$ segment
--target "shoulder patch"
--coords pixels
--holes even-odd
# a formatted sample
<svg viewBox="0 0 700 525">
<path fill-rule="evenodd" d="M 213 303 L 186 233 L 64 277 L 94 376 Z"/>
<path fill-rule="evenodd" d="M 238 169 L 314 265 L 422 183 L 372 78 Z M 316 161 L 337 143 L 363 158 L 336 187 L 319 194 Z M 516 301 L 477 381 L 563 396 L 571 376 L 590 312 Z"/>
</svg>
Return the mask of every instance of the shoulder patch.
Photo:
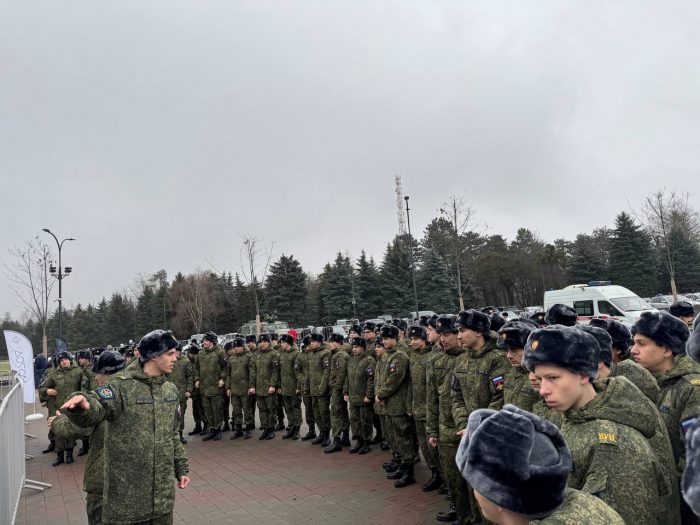
<svg viewBox="0 0 700 525">
<path fill-rule="evenodd" d="M 366 372 L 369 377 L 372 377 L 374 375 L 374 371 L 372 367 L 370 367 L 366 369 Z"/>
<path fill-rule="evenodd" d="M 330 365 L 330 361 L 328 357 L 324 357 L 322 361 L 322 364 L 324 368 L 328 368 Z"/>
<path fill-rule="evenodd" d="M 397 363 L 395 362 L 391 362 L 390 364 L 389 362 L 388 372 L 391 373 L 396 373 L 397 371 Z"/>
<path fill-rule="evenodd" d="M 700 378 L 694 378 L 689 381 L 691 385 L 700 385 Z"/>
<path fill-rule="evenodd" d="M 604 444 L 612 444 L 617 445 L 617 437 L 615 433 L 609 432 L 598 432 L 598 437 L 599 443 Z"/>
<path fill-rule="evenodd" d="M 682 429 L 683 434 L 686 434 L 692 427 L 696 421 L 698 417 L 696 416 L 691 416 L 689 417 L 684 419 L 680 421 L 681 431 Z"/>
<path fill-rule="evenodd" d="M 504 385 L 504 376 L 500 375 L 496 377 L 491 379 L 492 383 L 497 391 L 499 391 L 503 389 Z"/>
<path fill-rule="evenodd" d="M 115 395 L 112 389 L 106 386 L 102 386 L 95 389 L 95 393 L 97 394 L 100 399 L 107 401 L 113 400 L 115 399 Z"/>
<path fill-rule="evenodd" d="M 617 437 L 617 425 L 613 422 L 606 420 L 599 420 L 599 424 L 597 426 L 597 438 L 599 443 L 609 445 L 618 446 Z"/>
</svg>

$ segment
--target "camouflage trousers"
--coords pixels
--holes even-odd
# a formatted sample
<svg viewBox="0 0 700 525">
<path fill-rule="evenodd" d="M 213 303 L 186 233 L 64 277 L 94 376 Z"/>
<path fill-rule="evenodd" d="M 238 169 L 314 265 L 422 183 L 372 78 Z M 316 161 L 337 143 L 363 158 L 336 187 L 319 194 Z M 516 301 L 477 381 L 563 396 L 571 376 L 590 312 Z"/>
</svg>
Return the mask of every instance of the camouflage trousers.
<svg viewBox="0 0 700 525">
<path fill-rule="evenodd" d="M 388 420 L 388 416 L 384 414 L 380 414 L 379 417 L 381 425 L 381 429 L 383 440 L 390 448 L 392 453 L 396 453 L 396 452 L 393 446 L 393 442 L 392 429 Z"/>
<path fill-rule="evenodd" d="M 254 397 L 246 395 L 241 396 L 231 395 L 230 402 L 232 407 L 231 422 L 234 425 L 254 425 Z"/>
<path fill-rule="evenodd" d="M 222 417 L 225 424 L 229 422 L 230 418 L 230 406 L 231 402 L 229 397 L 222 391 Z"/>
<path fill-rule="evenodd" d="M 89 525 L 102 525 L 102 493 L 86 492 L 86 508 Z"/>
<path fill-rule="evenodd" d="M 430 468 L 439 468 L 440 466 L 439 456 L 437 448 L 431 446 L 428 442 L 428 438 L 426 432 L 426 420 L 416 419 L 415 422 L 419 447 L 427 466 Z"/>
<path fill-rule="evenodd" d="M 376 430 L 377 436 L 382 437 L 382 441 L 383 439 L 383 431 L 381 421 L 381 416 L 378 414 L 373 409 L 373 425 Z"/>
<path fill-rule="evenodd" d="M 216 428 L 221 426 L 223 419 L 223 411 L 222 406 L 223 398 L 219 393 L 213 396 L 202 396 L 202 402 L 204 410 L 206 423 L 211 427 Z"/>
<path fill-rule="evenodd" d="M 313 407 L 312 400 L 311 396 L 305 395 L 303 397 L 304 411 L 304 415 L 306 423 L 310 430 L 314 426 L 316 421 L 313 412 Z"/>
<path fill-rule="evenodd" d="M 283 401 L 284 411 L 286 415 L 289 425 L 294 426 L 300 426 L 302 422 L 301 403 L 301 396 L 295 395 L 293 396 L 281 396 Z"/>
<path fill-rule="evenodd" d="M 176 414 L 176 430 L 182 433 L 184 429 L 185 415 L 187 407 L 187 398 L 182 397 L 179 402 L 179 410 Z"/>
<path fill-rule="evenodd" d="M 333 391 L 330 402 L 330 414 L 332 433 L 332 437 L 341 437 L 342 433 L 349 430 L 350 425 L 349 421 L 348 408 L 347 403 L 344 399 L 342 391 Z"/>
<path fill-rule="evenodd" d="M 387 437 L 389 445 L 393 453 L 397 455 L 405 462 L 413 461 L 415 451 L 411 434 L 411 418 L 407 415 L 393 415 L 389 416 L 385 416 L 385 420 L 390 431 Z"/>
<path fill-rule="evenodd" d="M 468 485 L 462 476 L 456 464 L 456 455 L 459 443 L 447 443 L 439 442 L 438 449 L 443 477 L 446 483 L 457 513 L 466 523 L 481 523 L 480 513 L 478 506 L 474 498 L 472 489 Z M 474 519 L 475 514 L 480 518 Z M 476 504 L 476 508 L 471 507 Z"/>
<path fill-rule="evenodd" d="M 329 396 L 311 396 L 314 418 L 321 432 L 326 432 L 330 433 L 331 427 L 329 406 L 330 402 Z"/>
<path fill-rule="evenodd" d="M 192 404 L 193 418 L 195 423 L 206 422 L 206 417 L 204 411 L 202 400 L 202 396 L 198 392 L 192 396 Z"/>
<path fill-rule="evenodd" d="M 72 439 L 65 439 L 55 434 L 54 440 L 55 438 L 55 449 L 56 453 L 65 451 L 67 449 L 71 449 L 75 447 L 76 441 Z"/>
<path fill-rule="evenodd" d="M 276 413 L 277 423 L 285 424 L 284 423 L 285 412 L 284 407 L 285 407 L 283 398 L 282 394 L 277 394 L 277 408 Z M 289 416 L 287 418 L 289 421 Z"/>
<path fill-rule="evenodd" d="M 258 394 L 257 397 L 257 403 L 261 425 L 263 428 L 274 428 L 276 424 L 277 398 L 276 394 L 263 396 Z"/>
<path fill-rule="evenodd" d="M 157 518 L 132 524 L 133 525 L 173 525 L 173 513 L 172 511 L 169 513 L 164 515 Z"/>
<path fill-rule="evenodd" d="M 352 430 L 353 438 L 368 441 L 372 439 L 373 427 L 372 425 L 374 414 L 371 404 L 363 405 L 353 405 L 351 404 L 349 408 L 349 419 Z"/>
</svg>

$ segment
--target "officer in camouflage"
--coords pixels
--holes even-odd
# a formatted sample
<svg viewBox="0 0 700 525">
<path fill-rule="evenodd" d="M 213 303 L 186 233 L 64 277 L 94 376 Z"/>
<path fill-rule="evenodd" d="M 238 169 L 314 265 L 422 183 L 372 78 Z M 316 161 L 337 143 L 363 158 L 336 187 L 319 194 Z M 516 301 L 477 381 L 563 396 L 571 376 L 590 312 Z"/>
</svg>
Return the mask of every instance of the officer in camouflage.
<svg viewBox="0 0 700 525">
<path fill-rule="evenodd" d="M 342 346 L 344 342 L 342 335 L 332 332 L 329 337 L 327 345 L 331 352 L 331 363 L 329 375 L 329 384 L 331 392 L 330 409 L 331 427 L 333 434 L 333 442 L 325 449 L 325 453 L 332 453 L 341 451 L 343 446 L 350 446 L 349 433 L 350 424 L 349 420 L 347 403 L 344 398 L 343 388 L 346 381 L 349 356 Z"/>
<path fill-rule="evenodd" d="M 277 416 L 277 392 L 280 382 L 279 353 L 271 347 L 271 337 L 267 334 L 261 334 L 258 341 L 258 350 L 251 362 L 251 373 L 254 378 L 254 386 L 248 392 L 257 396 L 257 402 L 260 420 L 263 431 L 259 436 L 259 440 L 269 440 L 274 439 Z"/>
<path fill-rule="evenodd" d="M 248 391 L 255 386 L 255 380 L 252 374 L 251 365 L 252 356 L 245 344 L 245 340 L 241 338 L 236 338 L 225 345 L 231 349 L 231 355 L 228 356 L 225 383 L 226 394 L 230 398 L 232 407 L 232 421 L 234 433 L 229 439 L 234 440 L 240 438 L 249 439 L 255 427 L 253 407 L 253 398 Z"/>
<path fill-rule="evenodd" d="M 213 440 L 217 441 L 222 438 L 223 400 L 222 395 L 224 384 L 225 371 L 227 365 L 225 352 L 217 345 L 218 338 L 214 332 L 209 331 L 205 333 L 202 345 L 203 349 L 199 354 L 195 364 L 195 388 L 198 388 L 202 397 L 203 406 L 209 430 L 203 441 Z"/>
<path fill-rule="evenodd" d="M 352 350 L 353 354 L 349 361 L 344 387 L 344 400 L 349 403 L 349 419 L 356 442 L 349 452 L 363 455 L 371 451 L 372 426 L 373 414 L 372 405 L 375 393 L 374 379 L 375 375 L 375 358 L 366 353 L 366 342 L 363 337 L 356 336 L 351 339 Z"/>
<path fill-rule="evenodd" d="M 206 435 L 208 432 L 208 427 L 204 411 L 201 394 L 199 388 L 195 387 L 192 393 L 192 413 L 195 426 L 193 430 L 189 432 L 189 435 L 201 434 Z M 187 348 L 187 356 L 194 370 L 196 369 L 196 364 L 201 348 L 195 342 L 191 342 Z"/>
<path fill-rule="evenodd" d="M 299 433 L 302 421 L 301 404 L 301 396 L 303 389 L 303 383 L 304 377 L 302 372 L 300 363 L 301 355 L 293 337 L 288 334 L 284 334 L 279 337 L 280 359 L 280 391 L 289 424 L 289 428 L 282 438 L 296 440 L 300 438 Z"/>
<path fill-rule="evenodd" d="M 181 444 L 187 443 L 187 438 L 183 435 L 184 427 L 185 415 L 187 407 L 187 401 L 192 397 L 192 393 L 194 389 L 194 367 L 188 358 L 182 355 L 182 347 L 178 342 L 177 351 L 177 360 L 170 375 L 168 376 L 168 380 L 172 382 L 178 388 L 179 396 L 179 410 L 177 414 L 176 429 L 179 433 Z"/>
<path fill-rule="evenodd" d="M 312 353 L 309 344 L 312 336 L 308 335 L 302 338 L 302 350 L 297 362 L 299 364 L 303 387 L 302 392 L 302 396 L 304 408 L 304 418 L 308 427 L 307 433 L 301 437 L 301 441 L 306 441 L 316 439 L 317 435 L 315 430 L 316 422 L 313 411 L 313 405 L 311 397 L 309 393 L 308 384 L 308 373 L 310 360 Z"/>
<path fill-rule="evenodd" d="M 504 404 L 511 404 L 531 412 L 534 404 L 539 400 L 539 395 L 533 388 L 529 379 L 529 372 L 522 367 L 522 358 L 526 342 L 530 333 L 539 327 L 536 323 L 524 320 L 509 320 L 498 330 L 498 348 L 506 351 L 506 356 L 511 366 L 511 370 L 506 374 L 503 388 Z"/>
<path fill-rule="evenodd" d="M 94 393 L 75 395 L 60 408 L 74 424 L 83 427 L 93 427 L 105 421 L 104 448 L 102 519 L 104 523 L 139 524 L 144 522 L 154 525 L 172 524 L 175 499 L 175 481 L 182 490 L 189 485 L 187 456 L 172 423 L 178 409 L 179 391 L 165 376 L 170 373 L 176 361 L 177 342 L 169 331 L 156 330 L 145 335 L 139 343 L 139 366 L 114 374 L 108 386 L 98 387 Z M 134 446 L 140 451 L 134 454 Z"/>
<path fill-rule="evenodd" d="M 319 436 L 312 441 L 312 445 L 320 445 L 325 448 L 331 444 L 330 433 L 331 427 L 329 406 L 330 402 L 330 378 L 331 352 L 324 344 L 324 335 L 319 333 L 311 333 L 310 337 L 309 346 L 311 353 L 309 357 L 308 368 L 305 378 L 306 383 L 305 390 L 310 395 L 315 419 L 319 427 Z"/>
<path fill-rule="evenodd" d="M 480 408 L 469 415 L 467 431 L 462 438 L 456 457 L 458 467 L 464 477 L 474 489 L 477 501 L 484 515 L 490 522 L 507 525 L 534 524 L 566 525 L 591 524 L 624 525 L 621 516 L 600 499 L 581 491 L 566 488 L 568 475 L 572 465 L 571 455 L 563 436 L 554 425 L 512 405 L 507 405 L 500 411 Z"/>
<path fill-rule="evenodd" d="M 98 385 L 94 374 L 92 370 L 93 353 L 88 349 L 78 351 L 77 358 L 78 366 L 82 369 L 83 377 L 82 377 L 80 390 L 84 392 L 89 392 L 95 389 Z M 78 452 L 77 456 L 79 457 L 87 454 L 89 450 L 89 438 L 82 438 L 82 446 Z"/>
</svg>

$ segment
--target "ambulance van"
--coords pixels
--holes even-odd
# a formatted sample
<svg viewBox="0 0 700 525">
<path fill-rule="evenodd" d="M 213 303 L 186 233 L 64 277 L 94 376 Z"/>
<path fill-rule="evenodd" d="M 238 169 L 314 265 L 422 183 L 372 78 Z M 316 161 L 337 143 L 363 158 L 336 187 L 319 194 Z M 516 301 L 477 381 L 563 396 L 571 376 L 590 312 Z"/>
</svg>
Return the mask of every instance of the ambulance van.
<svg viewBox="0 0 700 525">
<path fill-rule="evenodd" d="M 612 318 L 619 321 L 628 326 L 632 326 L 644 311 L 656 311 L 653 307 L 630 290 L 621 286 L 612 285 L 610 281 L 592 281 L 587 284 L 570 285 L 561 290 L 546 291 L 544 297 L 544 305 L 545 311 L 554 304 L 564 304 L 570 306 L 576 310 L 579 324 L 588 324 L 592 318 Z"/>
</svg>

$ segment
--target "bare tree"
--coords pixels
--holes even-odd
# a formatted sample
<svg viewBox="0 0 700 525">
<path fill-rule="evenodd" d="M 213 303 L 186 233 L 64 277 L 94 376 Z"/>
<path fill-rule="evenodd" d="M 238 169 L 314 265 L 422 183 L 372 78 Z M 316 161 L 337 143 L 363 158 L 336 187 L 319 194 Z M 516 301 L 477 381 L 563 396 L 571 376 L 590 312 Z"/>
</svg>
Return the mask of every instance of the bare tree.
<svg viewBox="0 0 700 525">
<path fill-rule="evenodd" d="M 256 335 L 260 335 L 261 306 L 263 295 L 263 285 L 265 281 L 273 251 L 274 243 L 270 242 L 270 247 L 266 250 L 260 246 L 260 240 L 256 237 L 244 233 L 240 254 L 240 262 L 239 267 L 244 281 L 248 286 L 251 291 L 253 297 L 256 314 Z"/>
<path fill-rule="evenodd" d="M 52 253 L 48 245 L 37 239 L 35 243 L 29 242 L 22 248 L 17 247 L 8 251 L 14 260 L 11 265 L 3 261 L 4 273 L 12 290 L 30 312 L 32 316 L 42 327 L 42 351 L 45 356 L 48 350 L 47 331 L 50 309 L 50 299 L 52 290 L 56 281 L 50 277 L 49 269 L 51 265 Z"/>
<path fill-rule="evenodd" d="M 173 321 L 173 326 L 178 333 L 184 333 L 189 326 L 197 333 L 201 332 L 204 326 L 210 322 L 216 311 L 217 304 L 214 284 L 209 273 L 199 270 L 195 273 L 187 276 L 182 280 L 173 283 L 170 293 L 171 306 L 175 313 Z"/>
<path fill-rule="evenodd" d="M 467 232 L 471 227 L 475 212 L 467 203 L 464 195 L 458 198 L 455 194 L 451 194 L 447 202 L 441 204 L 440 212 L 446 216 L 452 225 L 453 229 L 452 250 L 453 248 L 453 260 L 449 260 L 445 261 L 448 270 L 458 292 L 460 310 L 464 310 L 464 293 L 467 287 L 462 281 L 463 277 L 462 275 L 461 264 L 466 248 L 465 244 L 460 241 L 460 236 Z"/>
<path fill-rule="evenodd" d="M 674 300 L 677 300 L 676 272 L 675 261 L 682 239 L 679 234 L 696 243 L 700 237 L 700 223 L 697 212 L 689 206 L 689 197 L 687 193 L 678 194 L 674 192 L 666 193 L 666 189 L 660 189 L 646 198 L 642 207 L 641 219 L 659 251 L 662 260 L 670 277 L 671 290 Z M 640 214 L 635 213 L 638 219 Z"/>
</svg>

